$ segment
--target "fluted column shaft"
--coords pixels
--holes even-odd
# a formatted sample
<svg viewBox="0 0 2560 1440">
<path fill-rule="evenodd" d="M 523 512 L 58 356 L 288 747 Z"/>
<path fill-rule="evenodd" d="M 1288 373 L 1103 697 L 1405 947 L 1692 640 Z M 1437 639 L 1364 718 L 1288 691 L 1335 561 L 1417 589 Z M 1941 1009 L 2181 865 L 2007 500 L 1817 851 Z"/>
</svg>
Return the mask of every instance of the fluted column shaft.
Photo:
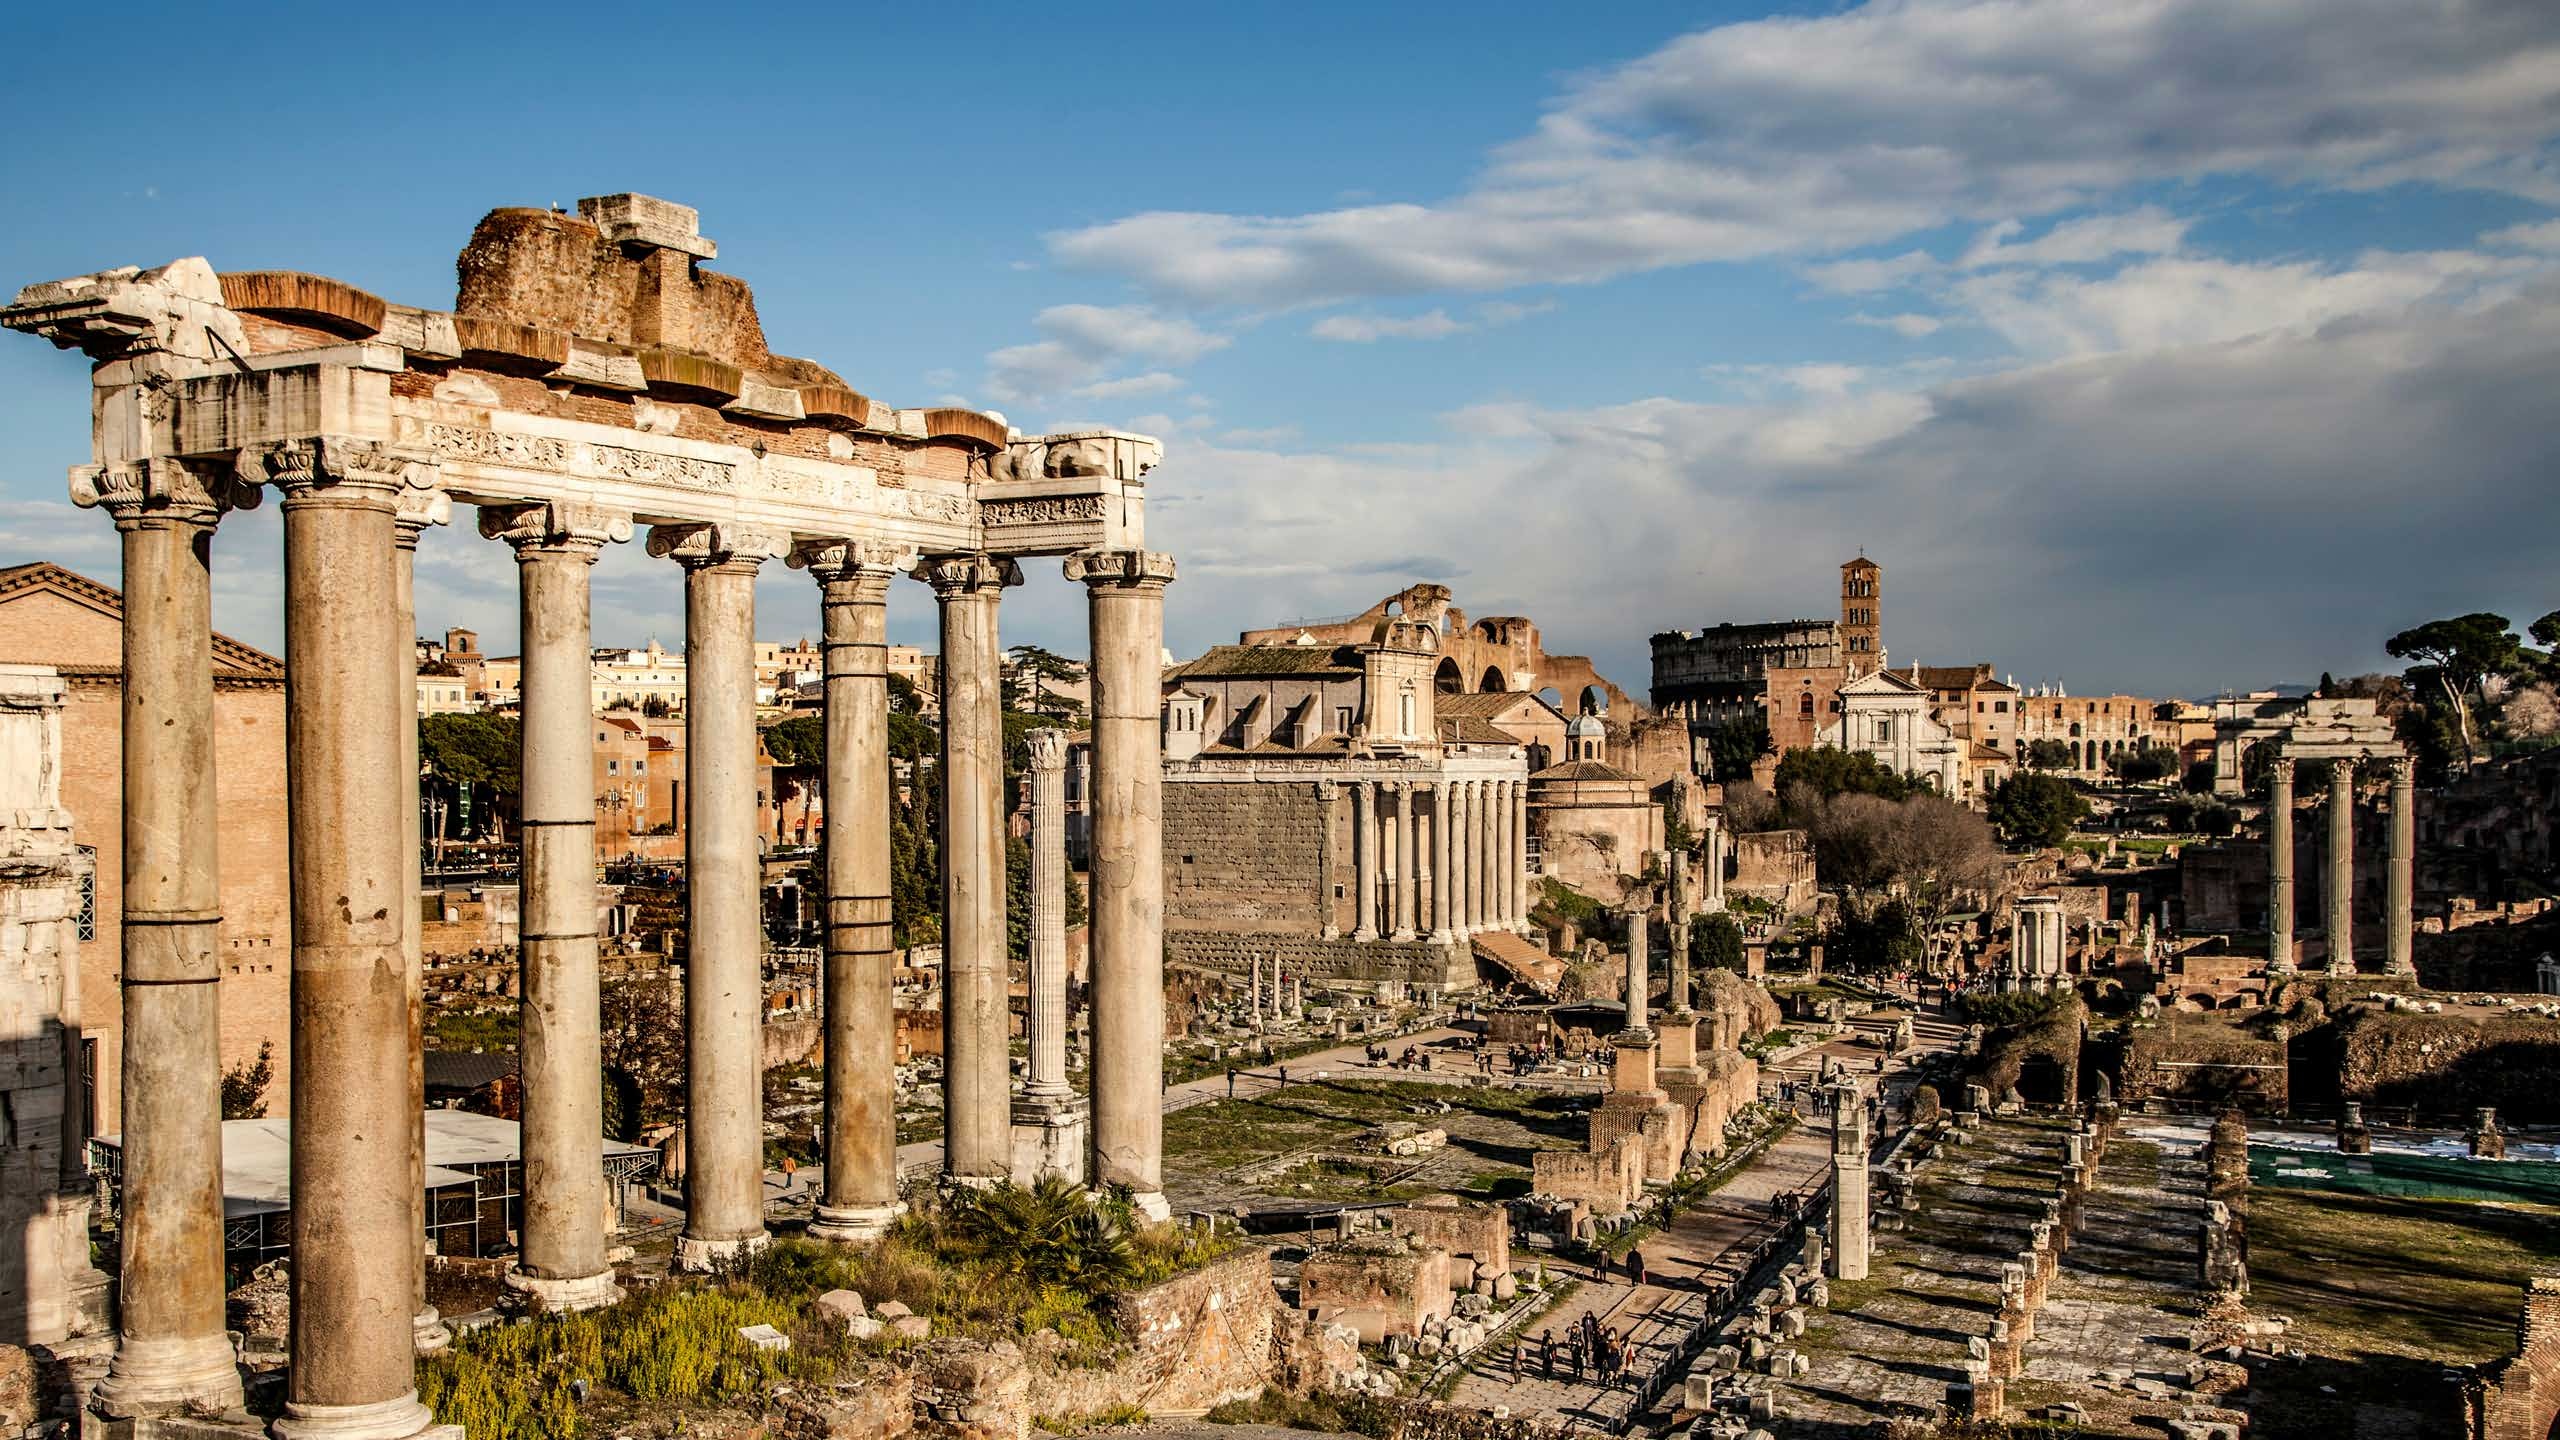
<svg viewBox="0 0 2560 1440">
<path fill-rule="evenodd" d="M 1002 812 L 1003 744 L 998 609 L 1002 589 L 1021 580 L 1012 561 L 981 554 L 929 557 L 916 573 L 932 586 L 939 602 L 943 679 L 943 811 L 945 1172 L 971 1183 L 995 1183 L 1010 1168 L 1009 995 Z"/>
<path fill-rule="evenodd" d="M 1486 805 L 1485 922 L 1490 929 L 1507 926 L 1510 888 L 1507 873 L 1509 854 L 1508 822 L 1509 814 L 1508 795 L 1503 781 L 1487 781 L 1485 785 Z"/>
<path fill-rule="evenodd" d="M 294 1218 L 290 1393 L 278 1436 L 408 1436 L 430 1420 L 414 1391 L 416 1213 L 410 1192 L 420 1131 L 411 1094 L 402 908 L 414 899 L 399 728 L 415 723 L 414 685 L 388 657 L 414 648 L 397 612 L 396 504 L 416 471 L 372 446 L 323 440 L 269 451 L 264 462 L 284 489 L 287 771 L 293 949 L 291 1195 Z"/>
<path fill-rule="evenodd" d="M 1649 1005 L 1649 940 L 1646 914 L 1641 908 L 1631 908 L 1623 913 L 1628 951 L 1625 975 L 1625 1034 L 1630 1041 L 1640 1041 L 1650 1036 Z"/>
<path fill-rule="evenodd" d="M 824 1179 L 810 1235 L 850 1243 L 882 1237 L 899 1212 L 895 1128 L 895 1004 L 890 889 L 890 771 L 886 651 L 887 599 L 895 553 L 854 543 L 802 546 L 791 562 L 810 570 L 821 584 L 825 750 L 822 866 L 825 898 L 824 1021 Z"/>
<path fill-rule="evenodd" d="M 1353 801 L 1354 878 L 1354 928 L 1351 938 L 1355 941 L 1373 941 L 1379 935 L 1374 920 L 1378 887 L 1377 831 L 1374 819 L 1375 798 L 1373 782 L 1355 780 L 1350 783 Z"/>
<path fill-rule="evenodd" d="M 627 516 L 562 504 L 482 513 L 481 531 L 515 546 L 520 588 L 521 823 L 520 1060 L 524 1178 L 520 1264 L 506 1279 L 534 1308 L 566 1311 L 608 1303 L 620 1296 L 608 1263 L 600 1049 L 590 572 L 605 543 L 631 534 Z"/>
<path fill-rule="evenodd" d="M 1415 874 L 1417 856 L 1415 806 L 1417 791 L 1410 782 L 1396 782 L 1392 787 L 1395 809 L 1392 823 L 1395 851 L 1395 872 L 1392 885 L 1394 940 L 1409 941 L 1415 938 L 1417 885 Z"/>
<path fill-rule="evenodd" d="M 679 1269 L 715 1271 L 768 1244 L 763 1208 L 761 878 L 754 665 L 755 579 L 761 564 L 781 551 L 781 536 L 719 526 L 667 526 L 650 532 L 650 553 L 677 560 L 685 570 L 687 959 L 686 964 L 686 1223 L 675 1248 Z"/>
<path fill-rule="evenodd" d="M 1429 822 L 1429 853 L 1431 857 L 1429 884 L 1432 941 L 1445 943 L 1453 940 L 1453 918 L 1449 892 L 1451 864 L 1448 805 L 1451 788 L 1446 782 L 1438 782 L 1431 789 L 1432 803 Z"/>
<path fill-rule="evenodd" d="M 121 534 L 123 570 L 122 815 L 122 1232 L 118 1347 L 97 1402 L 110 1416 L 153 1415 L 197 1405 L 226 1410 L 240 1404 L 242 1391 L 225 1328 L 218 984 L 219 897 L 209 573 L 212 533 L 232 488 L 224 476 L 153 467 L 149 477 L 175 488 L 148 501 L 138 488 L 99 498 L 74 486 L 74 498 L 109 509 Z"/>
<path fill-rule="evenodd" d="M 1027 737 L 1032 789 L 1032 892 L 1028 963 L 1029 1014 L 1027 1099 L 1056 1100 L 1068 1097 L 1066 1050 L 1068 964 L 1065 919 L 1066 868 L 1064 835 L 1066 731 L 1041 729 Z"/>
<path fill-rule="evenodd" d="M 2414 975 L 2414 897 L 2415 795 L 2413 762 L 2406 755 L 2395 757 L 2390 764 L 2390 807 L 2386 878 L 2386 972 L 2398 975 Z"/>
<path fill-rule="evenodd" d="M 1088 585 L 1094 751 L 1092 898 L 1092 1093 L 1094 1182 L 1127 1189 L 1140 1213 L 1158 1219 L 1171 1217 L 1162 1182 L 1162 1135 L 1164 1023 L 1163 953 L 1164 940 L 1161 707 L 1164 593 L 1176 570 L 1170 556 L 1126 549 L 1070 556 L 1066 576 Z"/>
<path fill-rule="evenodd" d="M 2269 839 L 2269 903 L 2270 963 L 2279 974 L 2294 970 L 2295 918 L 2295 853 L 2293 821 L 2296 764 L 2292 759 L 2279 757 L 2271 766 L 2271 787 L 2267 815 Z"/>
<path fill-rule="evenodd" d="M 1531 903 L 1527 862 L 1527 849 L 1529 836 L 1528 787 L 1525 779 L 1507 782 L 1511 791 L 1511 810 L 1512 858 L 1508 878 L 1510 890 L 1510 922 L 1515 929 L 1526 928 Z"/>
<path fill-rule="evenodd" d="M 2355 775 L 2352 760 L 2333 761 L 2329 802 L 2328 882 L 2325 892 L 2330 970 L 2345 973 L 2355 973 L 2353 942 L 2353 871 Z"/>
</svg>

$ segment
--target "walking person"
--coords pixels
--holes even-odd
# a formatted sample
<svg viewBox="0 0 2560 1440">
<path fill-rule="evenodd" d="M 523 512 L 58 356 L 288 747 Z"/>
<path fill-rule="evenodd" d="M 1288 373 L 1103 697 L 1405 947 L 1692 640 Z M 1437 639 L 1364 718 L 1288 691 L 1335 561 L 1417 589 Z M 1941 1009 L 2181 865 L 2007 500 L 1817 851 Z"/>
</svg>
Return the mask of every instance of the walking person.
<svg viewBox="0 0 2560 1440">
<path fill-rule="evenodd" d="M 1556 1375 L 1556 1343 L 1551 1325 L 1543 1331 L 1539 1338 L 1540 1362 L 1541 1373 L 1544 1378 L 1552 1380 Z"/>
</svg>

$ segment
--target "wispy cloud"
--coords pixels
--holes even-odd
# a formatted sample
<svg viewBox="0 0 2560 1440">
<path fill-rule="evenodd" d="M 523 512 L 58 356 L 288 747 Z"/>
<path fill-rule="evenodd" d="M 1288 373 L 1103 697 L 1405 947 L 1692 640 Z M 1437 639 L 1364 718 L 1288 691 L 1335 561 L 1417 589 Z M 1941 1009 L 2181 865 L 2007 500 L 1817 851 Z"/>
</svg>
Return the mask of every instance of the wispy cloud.
<svg viewBox="0 0 2560 1440">
<path fill-rule="evenodd" d="M 1358 313 L 1328 315 L 1313 323 L 1308 332 L 1313 338 L 1350 343 L 1369 343 L 1389 339 L 1434 340 L 1469 332 L 1508 325 L 1556 309 L 1552 300 L 1532 303 L 1494 301 L 1476 306 L 1470 319 L 1455 319 L 1445 309 L 1435 308 L 1421 314 L 1401 317 Z"/>
</svg>

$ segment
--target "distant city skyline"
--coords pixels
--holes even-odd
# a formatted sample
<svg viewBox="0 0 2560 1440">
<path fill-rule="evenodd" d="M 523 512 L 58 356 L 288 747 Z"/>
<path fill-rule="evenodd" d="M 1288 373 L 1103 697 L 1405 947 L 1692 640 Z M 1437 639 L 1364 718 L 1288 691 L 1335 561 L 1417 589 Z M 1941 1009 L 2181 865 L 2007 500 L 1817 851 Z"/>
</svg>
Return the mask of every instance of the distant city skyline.
<svg viewBox="0 0 2560 1440">
<path fill-rule="evenodd" d="M 294 72 L 292 94 L 177 85 L 95 100 L 78 68 L 31 69 L 0 103 L 24 144 L 0 164 L 44 219 L 0 233 L 0 288 L 201 253 L 222 269 L 311 269 L 408 303 L 451 304 L 453 257 L 485 209 L 637 189 L 699 207 L 722 269 L 754 285 L 772 342 L 893 403 L 997 409 L 1027 431 L 1098 422 L 1162 435 L 1149 542 L 1179 559 L 1167 643 L 1184 655 L 1285 615 L 1344 611 L 1417 579 L 1448 583 L 1471 611 L 1519 613 L 1638 692 L 1653 630 L 1828 612 L 1826 573 L 1862 545 L 1888 567 L 1890 653 L 2138 694 L 2190 696 L 2390 668 L 2383 639 L 2427 618 L 2488 608 L 2523 623 L 2558 605 L 2541 552 L 2560 519 L 2550 398 L 2560 383 L 2560 9 L 2488 0 L 2419 8 L 2378 0 L 2150 0 L 2106 6 L 1919 0 L 1850 7 L 1630 4 L 1547 24 L 1540 9 L 1299 7 L 1282 16 L 1140 4 L 1071 13 L 739 15 L 706 32 L 689 12 L 632 6 L 623 25 L 532 12 L 499 52 L 435 15 L 277 7 L 260 26 L 202 30 L 192 13 L 145 4 L 122 23 L 181 34 L 214 72 Z M 0 348 L 0 554 L 116 579 L 113 530 L 64 501 L 62 471 L 88 454 L 80 362 L 12 336 Z M 464 514 L 420 550 L 420 614 L 497 635 L 514 630 L 512 559 Z M 230 519 L 217 540 L 217 623 L 250 644 L 281 645 L 274 507 Z M 597 567 L 597 634 L 682 640 L 678 574 L 623 545 Z M 756 98 L 737 126 L 599 126 L 679 49 L 689 70 Z M 1081 650 L 1082 597 L 1043 565 L 1005 602 L 1004 639 Z M 762 634 L 816 633 L 815 586 L 777 565 L 762 582 Z M 439 123 L 369 125 L 391 72 L 436 76 Z M 28 54 L 85 47 L 94 19 L 63 10 L 21 21 Z M 969 85 L 934 66 L 841 67 L 847 53 L 949 53 L 971 53 Z M 899 586 L 892 638 L 934 644 L 924 587 Z M 753 134 L 848 137 L 842 148 L 740 143 Z M 220 133 L 221 161 L 171 137 Z M 1109 66 L 1074 68 L 1104 38 Z"/>
</svg>

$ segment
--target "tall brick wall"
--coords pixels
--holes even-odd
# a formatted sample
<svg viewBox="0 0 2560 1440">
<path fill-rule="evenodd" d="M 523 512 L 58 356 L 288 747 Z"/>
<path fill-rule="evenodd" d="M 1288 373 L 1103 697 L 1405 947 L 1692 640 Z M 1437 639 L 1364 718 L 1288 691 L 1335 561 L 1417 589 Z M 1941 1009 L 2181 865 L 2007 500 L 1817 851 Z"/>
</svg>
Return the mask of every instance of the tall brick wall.
<svg viewBox="0 0 2560 1440">
<path fill-rule="evenodd" d="M 1326 924 L 1322 908 L 1336 883 L 1324 873 L 1327 828 L 1333 821 L 1312 782 L 1222 783 L 1176 781 L 1164 787 L 1164 831 L 1166 928 L 1169 936 L 1189 932 L 1272 931 L 1315 938 Z M 1344 844 L 1333 847 L 1347 862 L 1347 835 Z"/>
</svg>

